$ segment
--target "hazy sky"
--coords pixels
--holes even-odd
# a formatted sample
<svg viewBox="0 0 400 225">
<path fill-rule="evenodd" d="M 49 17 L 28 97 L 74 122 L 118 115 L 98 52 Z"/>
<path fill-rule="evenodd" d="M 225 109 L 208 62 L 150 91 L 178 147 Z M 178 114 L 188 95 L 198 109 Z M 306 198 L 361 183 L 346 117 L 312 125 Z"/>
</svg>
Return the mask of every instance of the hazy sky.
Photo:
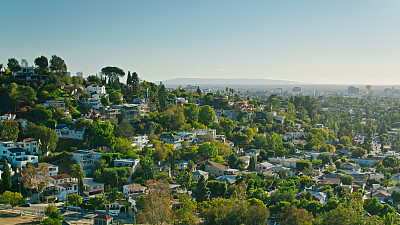
<svg viewBox="0 0 400 225">
<path fill-rule="evenodd" d="M 47 0 L 27 1 L 2 1 L 0 14 L 1 34 L 0 63 L 6 64 L 8 58 L 27 59 L 31 65 L 36 57 L 44 55 L 49 58 L 54 54 L 64 58 L 72 75 L 81 70 L 85 76 L 97 73 L 104 66 L 117 66 L 126 71 L 137 71 L 141 79 L 153 81 L 184 77 L 248 78 L 258 78 L 281 79 L 312 83 L 359 84 L 400 84 L 400 1 L 352 0 L 323 1 L 319 0 L 296 1 L 274 0 L 247 1 L 221 0 L 200 1 L 180 0 L 145 0 L 107 1 L 97 0 L 61 1 Z"/>
</svg>

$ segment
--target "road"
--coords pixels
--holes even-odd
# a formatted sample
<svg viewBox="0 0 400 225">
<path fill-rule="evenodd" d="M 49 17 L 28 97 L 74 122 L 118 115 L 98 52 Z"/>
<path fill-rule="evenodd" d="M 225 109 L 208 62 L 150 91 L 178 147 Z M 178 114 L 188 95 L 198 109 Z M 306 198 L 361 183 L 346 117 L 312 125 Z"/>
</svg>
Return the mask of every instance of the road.
<svg viewBox="0 0 400 225">
<path fill-rule="evenodd" d="M 86 224 L 93 224 L 93 217 L 97 215 L 99 215 L 92 211 L 81 212 L 79 209 L 77 213 L 75 210 L 66 210 L 66 211 L 61 213 L 61 214 L 65 219 L 65 220 L 73 223 Z M 46 206 L 47 208 L 47 204 L 33 204 L 29 207 L 16 207 L 15 206 L 14 211 L 20 211 L 25 214 L 32 214 L 39 215 L 39 208 L 40 210 L 40 215 L 44 217 L 44 213 Z M 123 213 L 118 216 L 113 218 L 115 223 L 116 223 L 121 220 L 123 220 L 125 225 L 126 224 L 134 224 L 134 220 L 133 217 L 129 217 L 125 214 Z M 11 207 L 0 204 L 0 210 L 11 210 Z M 65 203 L 55 203 L 56 206 L 60 209 L 64 204 Z"/>
</svg>

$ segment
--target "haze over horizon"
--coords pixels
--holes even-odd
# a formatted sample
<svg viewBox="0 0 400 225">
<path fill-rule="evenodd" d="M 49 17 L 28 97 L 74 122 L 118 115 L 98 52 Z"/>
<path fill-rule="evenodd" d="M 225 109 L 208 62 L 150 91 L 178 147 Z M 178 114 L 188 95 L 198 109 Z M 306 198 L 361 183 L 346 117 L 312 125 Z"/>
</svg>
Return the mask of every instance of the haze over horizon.
<svg viewBox="0 0 400 225">
<path fill-rule="evenodd" d="M 32 65 L 35 58 L 44 54 L 49 60 L 52 54 L 56 54 L 64 59 L 72 75 L 81 70 L 85 76 L 98 73 L 104 66 L 116 66 L 126 71 L 136 71 L 141 79 L 155 81 L 179 78 L 266 79 L 285 80 L 310 84 L 354 84 L 391 85 L 400 84 L 400 31 L 397 26 L 400 22 L 400 2 L 392 0 L 383 2 L 368 0 L 342 1 L 265 1 L 257 0 L 249 2 L 232 0 L 214 1 L 145 1 L 123 0 L 115 2 L 105 1 L 56 1 L 45 0 L 41 1 L 7 1 L 2 4 L 3 11 L 0 15 L 3 30 L 0 63 L 7 65 L 7 58 L 26 59 Z"/>
</svg>

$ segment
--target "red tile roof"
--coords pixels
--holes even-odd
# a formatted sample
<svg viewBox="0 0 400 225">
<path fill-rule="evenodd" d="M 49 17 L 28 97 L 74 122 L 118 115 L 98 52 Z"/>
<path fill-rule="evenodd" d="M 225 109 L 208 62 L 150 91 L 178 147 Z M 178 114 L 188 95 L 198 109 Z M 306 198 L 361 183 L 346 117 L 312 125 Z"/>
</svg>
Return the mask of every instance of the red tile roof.
<svg viewBox="0 0 400 225">
<path fill-rule="evenodd" d="M 94 217 L 93 218 L 105 220 L 112 219 L 113 217 L 109 215 L 103 214 L 99 214 L 101 215 L 98 215 Z"/>
<path fill-rule="evenodd" d="M 55 179 L 55 180 L 67 178 L 70 178 L 70 175 L 66 174 L 58 174 L 60 175 L 51 176 L 51 178 Z"/>
</svg>

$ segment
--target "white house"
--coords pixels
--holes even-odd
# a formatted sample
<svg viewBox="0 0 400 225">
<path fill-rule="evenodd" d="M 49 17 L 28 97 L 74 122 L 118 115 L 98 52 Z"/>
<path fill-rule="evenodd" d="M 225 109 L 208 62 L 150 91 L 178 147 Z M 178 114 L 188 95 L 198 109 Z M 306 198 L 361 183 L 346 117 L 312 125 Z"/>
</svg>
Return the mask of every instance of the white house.
<svg viewBox="0 0 400 225">
<path fill-rule="evenodd" d="M 55 107 L 59 108 L 63 110 L 65 110 L 65 104 L 64 100 L 48 100 L 44 103 L 42 104 L 44 105 L 46 109 L 52 106 Z"/>
<path fill-rule="evenodd" d="M 75 127 L 64 124 L 58 124 L 55 129 L 55 131 L 59 137 L 60 138 L 67 138 L 79 140 L 83 140 L 85 129 L 83 128 L 75 128 Z"/>
<path fill-rule="evenodd" d="M 106 89 L 104 85 L 96 85 L 92 84 L 88 86 L 87 89 L 88 94 L 92 95 L 94 94 L 98 94 L 96 95 L 102 96 L 107 94 L 106 91 Z"/>
<path fill-rule="evenodd" d="M 255 170 L 259 172 L 267 172 L 269 169 L 270 168 L 274 166 L 274 165 L 268 162 L 261 162 L 263 163 L 259 163 L 255 166 Z"/>
<path fill-rule="evenodd" d="M 201 176 L 204 176 L 205 180 L 207 180 L 209 175 L 209 173 L 205 171 L 199 170 L 192 172 L 192 180 L 196 182 L 200 179 Z"/>
<path fill-rule="evenodd" d="M 38 163 L 38 167 L 46 167 L 48 170 L 49 171 L 48 176 L 50 177 L 52 176 L 56 176 L 58 173 L 58 166 L 52 164 L 46 163 L 41 162 L 43 163 Z"/>
<path fill-rule="evenodd" d="M 18 143 L 22 149 L 23 148 L 26 152 L 30 152 L 28 153 L 34 155 L 36 154 L 40 154 L 41 153 L 39 149 L 39 141 L 34 138 L 26 138 L 28 139 L 23 139 L 23 141 Z"/>
<path fill-rule="evenodd" d="M 131 143 L 132 147 L 135 147 L 138 146 L 140 150 L 141 149 L 148 144 L 149 140 L 148 141 L 148 136 L 146 135 L 141 135 L 137 136 L 134 136 L 132 139 Z"/>
<path fill-rule="evenodd" d="M 188 161 L 182 160 L 179 161 L 175 163 L 175 168 L 178 168 L 179 170 L 183 170 L 187 168 L 188 166 Z"/>
<path fill-rule="evenodd" d="M 18 168 L 22 168 L 24 166 L 29 162 L 35 164 L 39 163 L 38 162 L 38 157 L 36 156 L 30 155 L 26 155 L 26 151 L 19 147 L 18 147 L 17 143 L 13 142 L 9 141 L 11 142 L 0 142 L 0 157 L 4 157 L 5 158 L 14 166 Z"/>
<path fill-rule="evenodd" d="M 120 159 L 114 160 L 114 167 L 128 167 L 132 168 L 131 172 L 134 173 L 136 169 L 137 165 L 139 165 L 140 161 L 140 158 L 133 158 L 131 159 Z"/>
<path fill-rule="evenodd" d="M 143 186 L 139 184 L 134 183 L 132 184 L 124 185 L 123 188 L 123 193 L 125 197 L 128 197 L 135 198 L 141 195 L 145 194 L 146 187 Z"/>
<path fill-rule="evenodd" d="M 15 114 L 5 114 L 1 116 L 0 115 L 0 120 L 15 120 L 16 116 Z"/>
<path fill-rule="evenodd" d="M 95 152 L 92 150 L 78 150 L 71 153 L 72 157 L 72 159 L 76 161 L 77 164 L 81 165 L 82 169 L 88 174 L 91 174 L 92 169 L 95 165 L 96 161 L 100 160 L 102 156 L 102 153 L 96 152 Z"/>
</svg>

